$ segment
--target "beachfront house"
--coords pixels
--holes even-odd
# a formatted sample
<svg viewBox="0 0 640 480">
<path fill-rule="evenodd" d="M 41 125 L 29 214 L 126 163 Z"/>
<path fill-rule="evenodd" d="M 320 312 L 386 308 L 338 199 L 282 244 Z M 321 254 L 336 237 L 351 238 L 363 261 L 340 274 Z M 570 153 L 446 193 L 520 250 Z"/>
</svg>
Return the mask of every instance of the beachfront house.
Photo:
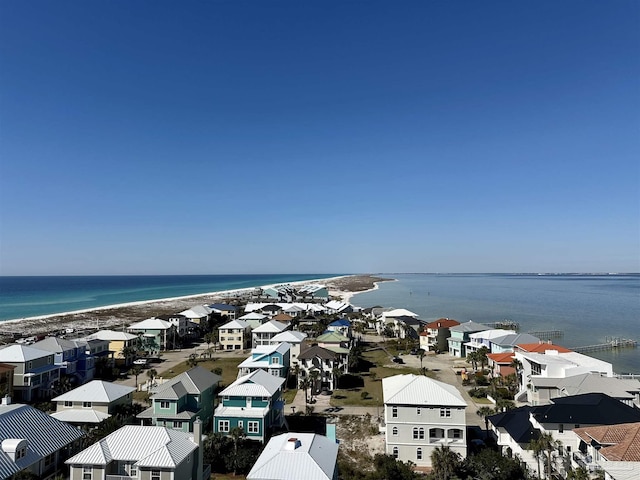
<svg viewBox="0 0 640 480">
<path fill-rule="evenodd" d="M 77 425 L 95 425 L 115 414 L 118 410 L 132 405 L 133 393 L 136 388 L 100 380 L 94 380 L 89 382 L 52 399 L 56 404 L 56 411 L 50 415 L 58 420 Z"/>
<path fill-rule="evenodd" d="M 271 339 L 276 335 L 290 329 L 290 325 L 281 323 L 274 320 L 271 320 L 257 327 L 252 330 L 252 347 L 254 348 L 258 346 L 267 345 L 271 344 Z"/>
<path fill-rule="evenodd" d="M 70 467 L 70 480 L 123 480 L 127 479 L 154 480 L 184 479 L 201 480 L 210 478 L 210 466 L 203 466 L 202 422 L 197 421 L 193 433 L 189 433 L 158 426 L 127 425 L 117 430 L 64 462 Z"/>
<path fill-rule="evenodd" d="M 215 303 L 210 305 L 209 306 L 213 313 L 222 316 L 224 316 L 232 320 L 236 318 L 238 310 L 237 306 L 227 304 L 219 303 Z"/>
<path fill-rule="evenodd" d="M 8 364 L 14 366 L 13 375 L 13 389 L 16 399 L 26 402 L 50 398 L 52 386 L 59 382 L 61 367 L 54 363 L 54 353 L 29 346 L 16 344 L 0 349 L 0 363 Z"/>
<path fill-rule="evenodd" d="M 158 317 L 153 317 L 131 325 L 126 329 L 131 333 L 140 337 L 140 348 L 150 355 L 157 355 L 158 352 L 169 350 L 175 347 L 177 334 L 177 328 L 171 323 Z"/>
<path fill-rule="evenodd" d="M 346 337 L 351 338 L 352 336 L 352 324 L 348 319 L 344 318 L 339 319 L 334 321 L 329 324 L 327 328 L 327 331 L 339 333 Z"/>
<path fill-rule="evenodd" d="M 533 353 L 518 351 L 514 352 L 514 356 L 521 363 L 520 388 L 515 398 L 519 401 L 525 401 L 532 405 L 536 405 L 538 401 L 531 380 L 537 378 L 564 378 L 585 373 L 592 373 L 603 376 L 612 377 L 613 373 L 612 364 L 595 358 L 572 351 L 564 353 L 557 350 L 548 349 L 543 353 Z"/>
<path fill-rule="evenodd" d="M 160 319 L 168 322 L 173 325 L 177 334 L 179 339 L 185 337 L 189 332 L 189 328 L 191 323 L 188 318 L 184 315 L 180 314 L 171 314 L 169 315 L 160 315 L 156 317 Z"/>
<path fill-rule="evenodd" d="M 456 357 L 462 358 L 466 358 L 468 352 L 466 344 L 470 342 L 470 335 L 482 331 L 489 330 L 490 327 L 471 321 L 452 327 L 450 329 L 451 336 L 447 339 L 449 354 Z"/>
<path fill-rule="evenodd" d="M 77 371 L 82 377 L 81 382 L 83 383 L 92 380 L 96 374 L 96 370 L 100 363 L 107 365 L 110 354 L 108 341 L 94 338 L 95 339 L 76 339 L 72 340 L 80 349 L 83 354 L 78 357 L 77 366 Z"/>
<path fill-rule="evenodd" d="M 317 300 L 324 301 L 328 300 L 330 296 L 328 289 L 325 285 L 317 284 L 310 284 L 308 285 L 304 285 L 298 288 L 296 293 L 298 298 L 304 301 L 311 299 L 312 301 Z"/>
<path fill-rule="evenodd" d="M 247 476 L 247 480 L 299 480 L 303 478 L 307 480 L 338 480 L 337 460 L 338 450 L 338 443 L 324 436 L 311 433 L 299 433 L 289 432 L 272 437 L 267 444 L 250 471 Z"/>
<path fill-rule="evenodd" d="M 282 389 L 286 379 L 271 375 L 261 370 L 256 370 L 251 374 L 241 377 L 219 393 L 220 402 L 214 413 L 214 432 L 228 435 L 233 428 L 242 428 L 248 438 L 264 442 L 268 437 L 271 431 L 276 428 L 281 428 L 284 423 L 284 403 L 282 399 Z"/>
<path fill-rule="evenodd" d="M 272 345 L 276 345 L 285 342 L 289 344 L 290 348 L 290 364 L 294 365 L 298 362 L 298 358 L 303 343 L 307 337 L 307 334 L 299 331 L 287 330 L 280 333 L 271 338 L 270 343 Z"/>
<path fill-rule="evenodd" d="M 340 375 L 348 373 L 348 355 L 339 354 L 327 348 L 321 347 L 316 345 L 303 350 L 298 357 L 299 361 L 298 372 L 298 387 L 300 387 L 300 382 L 305 379 L 309 379 L 312 383 L 311 390 L 314 394 L 325 390 L 331 391 L 338 387 L 337 383 Z"/>
<path fill-rule="evenodd" d="M 407 374 L 383 378 L 382 382 L 384 403 L 384 422 L 386 453 L 402 461 L 411 461 L 419 467 L 431 467 L 431 453 L 439 446 L 445 445 L 465 459 L 467 452 L 465 410 L 468 404 L 454 386 L 419 375 Z"/>
<path fill-rule="evenodd" d="M 64 460 L 77 451 L 80 441 L 84 437 L 84 433 L 76 427 L 60 421 L 33 407 L 21 404 L 11 404 L 9 399 L 5 398 L 0 406 L 0 478 L 9 479 L 20 472 L 31 473 L 34 478 L 54 478 L 55 474 L 60 472 L 63 465 Z"/>
<path fill-rule="evenodd" d="M 218 328 L 219 336 L 219 341 L 222 350 L 241 350 L 248 349 L 251 344 L 251 328 L 250 324 L 242 320 L 232 320 Z"/>
<path fill-rule="evenodd" d="M 257 312 L 253 312 L 248 313 L 238 318 L 241 320 L 249 324 L 252 330 L 260 326 L 269 320 L 267 316 Z"/>
<path fill-rule="evenodd" d="M 32 347 L 51 352 L 54 354 L 54 363 L 61 367 L 61 375 L 71 378 L 78 383 L 84 383 L 93 379 L 95 372 L 95 357 L 90 350 L 87 351 L 85 343 L 75 340 L 68 340 L 57 337 L 46 337 L 46 338 L 33 344 Z"/>
<path fill-rule="evenodd" d="M 140 338 L 136 335 L 130 333 L 110 330 L 101 330 L 84 338 L 84 340 L 88 340 L 97 339 L 109 342 L 109 355 L 117 363 L 128 367 L 132 363 L 140 346 Z"/>
<path fill-rule="evenodd" d="M 514 352 L 518 344 L 528 344 L 542 341 L 539 338 L 533 335 L 526 333 L 507 333 L 505 335 L 493 338 L 491 342 L 491 353 L 499 353 Z"/>
<path fill-rule="evenodd" d="M 500 338 L 508 334 L 515 334 L 515 330 L 495 329 L 489 329 L 478 332 L 470 333 L 469 336 L 469 340 L 465 345 L 467 354 L 478 351 L 483 347 L 485 347 L 488 353 L 503 353 L 501 352 L 492 352 L 492 343 L 495 338 Z"/>
<path fill-rule="evenodd" d="M 238 365 L 238 376 L 241 377 L 249 374 L 257 370 L 262 370 L 272 375 L 286 379 L 289 371 L 290 363 L 290 345 L 285 342 L 274 345 L 262 345 L 254 348 L 251 352 L 251 356 Z"/>
<path fill-rule="evenodd" d="M 208 321 L 213 310 L 207 305 L 197 305 L 188 309 L 183 311 L 178 314 L 187 317 L 188 321 L 199 326 L 202 325 L 206 325 Z"/>
<path fill-rule="evenodd" d="M 640 465 L 640 422 L 581 428 L 573 430 L 577 440 L 572 446 L 571 460 L 574 468 L 583 467 L 592 472 L 603 471 L 606 479 L 625 480 L 635 480 L 639 477 Z"/>
<path fill-rule="evenodd" d="M 215 397 L 215 391 L 221 380 L 221 377 L 199 366 L 197 366 L 161 384 L 154 389 L 150 398 L 152 405 L 136 417 L 144 423 L 190 432 L 194 432 L 194 423 L 198 417 L 205 427 L 210 424 L 213 413 L 213 405 Z"/>
<path fill-rule="evenodd" d="M 427 352 L 430 351 L 442 352 L 448 350 L 448 345 L 447 340 L 451 335 L 450 328 L 461 324 L 458 321 L 447 318 L 442 318 L 426 324 L 420 334 L 420 348 Z"/>
</svg>

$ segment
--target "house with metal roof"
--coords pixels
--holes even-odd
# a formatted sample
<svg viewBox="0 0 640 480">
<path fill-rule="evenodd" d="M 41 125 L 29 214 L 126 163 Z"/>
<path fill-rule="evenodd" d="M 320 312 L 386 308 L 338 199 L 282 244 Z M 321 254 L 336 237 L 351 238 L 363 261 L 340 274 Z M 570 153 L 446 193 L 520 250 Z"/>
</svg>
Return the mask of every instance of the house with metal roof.
<svg viewBox="0 0 640 480">
<path fill-rule="evenodd" d="M 50 415 L 59 420 L 76 425 L 97 424 L 114 414 L 120 407 L 132 405 L 134 388 L 128 386 L 100 380 L 93 380 L 52 399 L 56 404 L 56 411 Z"/>
<path fill-rule="evenodd" d="M 213 313 L 223 316 L 225 316 L 231 319 L 235 319 L 237 315 L 238 310 L 237 306 L 221 303 L 216 303 L 209 305 L 209 307 Z"/>
<path fill-rule="evenodd" d="M 176 344 L 177 338 L 177 331 L 174 325 L 168 321 L 155 317 L 130 325 L 127 329 L 130 333 L 140 337 L 140 348 L 151 355 L 154 355 L 161 351 L 170 349 Z"/>
<path fill-rule="evenodd" d="M 260 326 L 269 320 L 269 317 L 255 311 L 248 312 L 237 319 L 248 323 L 252 329 L 254 329 Z"/>
<path fill-rule="evenodd" d="M 284 423 L 284 403 L 282 399 L 282 389 L 286 379 L 271 375 L 260 369 L 238 379 L 219 393 L 220 402 L 214 413 L 214 432 L 227 435 L 234 428 L 242 428 L 248 438 L 264 442 L 268 437 L 273 429 L 282 427 Z"/>
<path fill-rule="evenodd" d="M 101 330 L 84 338 L 84 340 L 89 340 L 96 339 L 110 342 L 109 343 L 109 355 L 117 362 L 129 367 L 135 357 L 135 353 L 125 356 L 126 348 L 134 352 L 138 350 L 140 346 L 140 339 L 138 336 L 131 333 L 109 330 Z"/>
<path fill-rule="evenodd" d="M 348 372 L 348 354 L 339 353 L 331 349 L 316 345 L 303 350 L 298 357 L 300 361 L 298 379 L 299 383 L 306 378 L 312 381 L 311 389 L 314 394 L 324 390 L 333 390 L 338 387 L 337 382 L 340 375 Z M 317 371 L 317 375 L 313 373 Z"/>
<path fill-rule="evenodd" d="M 48 398 L 52 387 L 60 378 L 61 367 L 55 364 L 53 353 L 30 346 L 14 344 L 0 349 L 0 362 L 14 366 L 13 377 L 13 389 L 16 398 L 26 402 Z"/>
<path fill-rule="evenodd" d="M 126 425 L 89 447 L 70 458 L 65 462 L 70 468 L 70 480 L 120 480 L 129 479 L 152 480 L 185 479 L 202 480 L 210 477 L 210 466 L 203 466 L 202 439 L 202 422 L 196 421 L 193 434 L 159 426 Z"/>
<path fill-rule="evenodd" d="M 410 461 L 421 467 L 431 467 L 431 454 L 438 446 L 446 445 L 453 451 L 465 458 L 467 453 L 465 411 L 467 404 L 456 387 L 421 375 L 406 374 L 383 378 L 382 383 L 384 403 L 384 422 L 386 453 L 401 461 Z"/>
<path fill-rule="evenodd" d="M 327 326 L 327 330 L 332 332 L 336 332 L 341 334 L 346 337 L 352 337 L 352 324 L 348 319 L 344 318 L 339 319 L 332 322 Z"/>
<path fill-rule="evenodd" d="M 338 444 L 334 441 L 324 436 L 312 433 L 298 433 L 290 432 L 272 437 L 267 444 L 247 476 L 247 480 L 337 480 L 338 476 L 337 460 Z"/>
<path fill-rule="evenodd" d="M 199 366 L 197 366 L 161 384 L 153 390 L 150 399 L 152 403 L 151 407 L 138 414 L 137 418 L 141 419 L 143 423 L 180 430 L 187 432 L 193 432 L 195 419 L 199 418 L 205 426 L 210 424 L 213 414 L 213 406 L 215 395 L 215 391 L 221 380 L 221 377 Z"/>
<path fill-rule="evenodd" d="M 290 325 L 278 322 L 274 320 L 271 320 L 257 327 L 252 330 L 252 348 L 263 345 L 268 345 L 271 343 L 271 339 L 276 335 L 286 330 L 290 329 Z"/>
<path fill-rule="evenodd" d="M 250 324 L 242 320 L 233 320 L 218 327 L 218 336 L 220 345 L 222 350 L 242 350 L 250 348 L 251 342 L 251 328 Z"/>
<path fill-rule="evenodd" d="M 186 317 L 189 321 L 198 325 L 203 325 L 208 322 L 210 316 L 213 311 L 208 305 L 197 305 L 179 313 Z"/>
<path fill-rule="evenodd" d="M 286 341 L 275 345 L 262 345 L 254 348 L 251 352 L 251 356 L 246 359 L 238 365 L 238 376 L 240 377 L 251 373 L 257 370 L 263 370 L 271 375 L 286 379 L 289 371 L 290 363 L 290 346 Z"/>
<path fill-rule="evenodd" d="M 426 351 L 446 351 L 448 348 L 447 340 L 451 335 L 450 328 L 461 324 L 456 320 L 445 318 L 441 318 L 441 319 L 428 323 L 424 326 L 423 331 L 419 334 L 420 348 Z"/>
<path fill-rule="evenodd" d="M 488 326 L 471 321 L 452 327 L 450 329 L 451 336 L 447 340 L 449 353 L 450 355 L 462 358 L 466 358 L 468 352 L 466 345 L 470 340 L 470 334 L 476 333 L 491 329 Z"/>
<path fill-rule="evenodd" d="M 294 365 L 298 362 L 298 358 L 303 343 L 307 337 L 307 334 L 303 332 L 291 330 L 287 330 L 280 333 L 271 338 L 270 343 L 272 345 L 276 345 L 280 343 L 285 342 L 290 345 L 290 364 Z"/>
<path fill-rule="evenodd" d="M 6 398 L 0 406 L 0 480 L 13 478 L 15 474 L 21 471 L 28 471 L 40 478 L 46 478 L 59 472 L 64 460 L 77 451 L 84 433 L 76 427 L 60 421 L 33 407 L 21 404 L 9 404 Z"/>
</svg>

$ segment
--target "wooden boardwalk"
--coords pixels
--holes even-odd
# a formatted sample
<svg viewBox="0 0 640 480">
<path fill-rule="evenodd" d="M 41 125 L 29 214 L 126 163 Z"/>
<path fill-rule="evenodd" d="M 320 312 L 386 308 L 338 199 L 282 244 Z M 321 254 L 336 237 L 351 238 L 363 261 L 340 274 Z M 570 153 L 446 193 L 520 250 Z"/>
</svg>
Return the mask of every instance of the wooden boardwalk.
<svg viewBox="0 0 640 480">
<path fill-rule="evenodd" d="M 613 338 L 602 344 L 591 345 L 580 347 L 573 348 L 574 351 L 580 353 L 585 353 L 601 351 L 613 350 L 621 348 L 637 348 L 637 342 L 636 340 L 617 338 Z"/>
</svg>

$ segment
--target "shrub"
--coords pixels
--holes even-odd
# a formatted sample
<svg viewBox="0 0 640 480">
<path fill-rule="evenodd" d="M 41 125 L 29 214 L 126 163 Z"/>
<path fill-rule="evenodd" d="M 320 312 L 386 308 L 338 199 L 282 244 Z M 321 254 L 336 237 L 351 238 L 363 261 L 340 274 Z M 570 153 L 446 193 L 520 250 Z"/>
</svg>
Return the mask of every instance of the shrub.
<svg viewBox="0 0 640 480">
<path fill-rule="evenodd" d="M 478 387 L 470 389 L 469 391 L 469 395 L 474 398 L 486 398 L 487 396 L 487 389 L 485 388 L 476 388 Z"/>
</svg>

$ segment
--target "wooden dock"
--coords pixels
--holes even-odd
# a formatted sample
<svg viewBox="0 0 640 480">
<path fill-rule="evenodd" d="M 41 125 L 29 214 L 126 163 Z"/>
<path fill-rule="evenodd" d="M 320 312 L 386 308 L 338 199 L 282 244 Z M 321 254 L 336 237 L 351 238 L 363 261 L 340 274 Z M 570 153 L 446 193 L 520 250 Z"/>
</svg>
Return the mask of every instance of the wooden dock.
<svg viewBox="0 0 640 480">
<path fill-rule="evenodd" d="M 502 329 L 513 330 L 519 332 L 520 328 L 520 324 L 517 322 L 505 319 L 506 320 L 495 322 L 487 323 L 483 322 L 483 324 L 488 326 L 494 329 Z"/>
<path fill-rule="evenodd" d="M 559 330 L 550 330 L 546 331 L 532 331 L 526 332 L 529 334 L 537 337 L 542 340 L 548 340 L 550 339 L 563 337 L 564 333 L 563 331 Z"/>
<path fill-rule="evenodd" d="M 613 350 L 623 348 L 637 348 L 637 342 L 636 340 L 617 338 L 610 338 L 605 343 L 599 344 L 586 346 L 573 348 L 573 351 L 580 353 L 587 353 L 592 352 Z"/>
</svg>

